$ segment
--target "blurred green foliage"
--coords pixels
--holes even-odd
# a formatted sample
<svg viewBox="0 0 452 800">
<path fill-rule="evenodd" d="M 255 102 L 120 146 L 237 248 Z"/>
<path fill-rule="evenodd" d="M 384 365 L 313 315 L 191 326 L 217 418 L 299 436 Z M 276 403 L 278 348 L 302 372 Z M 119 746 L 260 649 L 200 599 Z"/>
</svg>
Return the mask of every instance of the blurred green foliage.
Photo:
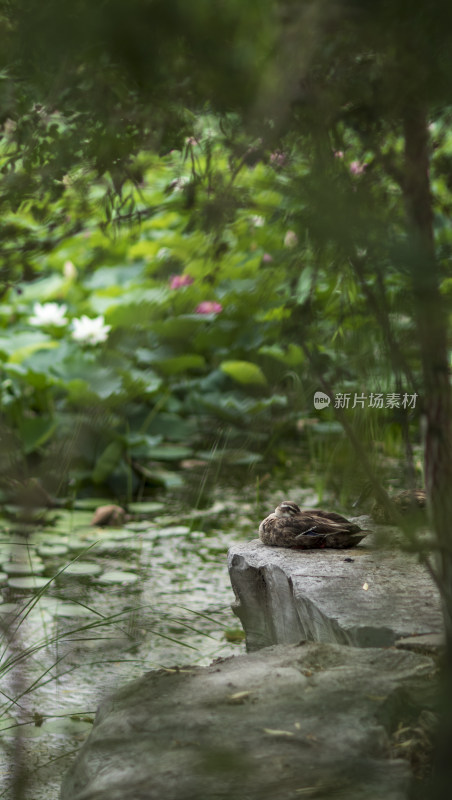
<svg viewBox="0 0 452 800">
<path fill-rule="evenodd" d="M 41 277 L 9 287 L 1 309 L 1 398 L 4 422 L 14 434 L 16 471 L 23 475 L 32 467 L 83 483 L 109 486 L 113 493 L 129 498 L 146 484 L 173 487 L 181 482 L 173 467 L 188 458 L 219 459 L 218 441 L 227 436 L 220 449 L 224 464 L 253 466 L 264 458 L 267 466 L 282 458 L 275 445 L 306 418 L 318 422 L 310 436 L 337 436 L 331 408 L 315 413 L 311 400 L 320 374 L 337 392 L 395 391 L 399 380 L 384 354 L 384 332 L 374 329 L 369 340 L 370 313 L 366 293 L 344 255 L 316 245 L 303 218 L 304 202 L 295 184 L 310 179 L 305 157 L 297 148 L 263 155 L 255 165 L 237 164 L 225 144 L 224 127 L 213 118 L 200 118 L 183 148 L 160 157 L 147 151 L 136 156 L 143 176 L 138 188 L 131 182 L 123 188 L 133 210 L 126 222 L 121 207 L 108 210 L 108 178 L 97 180 L 94 172 L 83 175 L 83 206 L 80 210 L 77 172 L 67 174 L 64 195 L 54 203 L 56 217 L 63 214 L 80 229 L 46 252 L 33 255 L 33 271 Z M 413 375 L 418 371 L 408 310 L 403 316 L 404 284 L 394 272 L 387 316 Z M 365 436 L 379 438 L 384 423 L 404 413 L 396 409 L 349 411 Z M 347 161 L 331 154 L 332 168 L 352 196 L 362 188 L 363 176 L 352 176 L 349 166 L 356 152 L 351 138 Z M 15 213 L 15 223 L 42 231 L 25 204 Z M 374 176 L 374 190 L 385 189 L 385 176 Z M 11 459 L 4 450 L 3 473 L 11 473 Z M 402 388 L 413 393 L 414 387 L 405 381 Z M 306 442 L 306 429 L 299 436 Z"/>
<path fill-rule="evenodd" d="M 414 247 L 406 217 L 403 110 L 414 96 L 429 107 L 432 191 L 441 288 L 446 302 L 450 293 L 452 150 L 448 101 L 449 50 L 433 47 L 446 40 L 448 9 L 443 2 L 427 12 L 420 3 L 376 3 L 368 10 L 354 3 L 194 2 L 134 0 L 133 4 L 110 0 L 94 6 L 83 0 L 70 4 L 19 0 L 0 6 L 0 26 L 4 36 L 0 78 L 1 260 L 2 295 L 0 349 L 4 447 L 0 467 L 2 474 L 51 474 L 109 487 L 116 495 L 130 497 L 146 484 L 177 486 L 181 478 L 171 467 L 193 456 L 217 460 L 220 441 L 226 462 L 248 465 L 286 460 L 281 438 L 289 432 L 295 445 L 308 441 L 311 454 L 323 451 L 322 437 L 329 436 L 335 453 L 328 471 L 342 475 L 351 456 L 340 436 L 333 408 L 313 411 L 312 396 L 316 389 L 369 396 L 373 392 L 419 395 L 417 407 L 408 411 L 400 407 L 344 409 L 365 448 L 400 456 L 416 429 L 422 398 L 422 378 L 409 266 Z M 430 32 L 429 57 L 422 64 L 411 57 L 410 40 L 423 45 L 425 25 Z"/>
</svg>

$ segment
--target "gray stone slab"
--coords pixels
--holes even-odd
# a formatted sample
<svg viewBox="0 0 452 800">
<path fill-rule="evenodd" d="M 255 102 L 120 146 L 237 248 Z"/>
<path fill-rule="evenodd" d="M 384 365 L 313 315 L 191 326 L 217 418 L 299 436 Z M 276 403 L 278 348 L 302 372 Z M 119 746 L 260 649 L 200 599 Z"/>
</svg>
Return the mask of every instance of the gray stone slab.
<svg viewBox="0 0 452 800">
<path fill-rule="evenodd" d="M 439 594 L 429 574 L 413 555 L 402 551 L 374 548 L 370 536 L 355 548 L 346 550 L 298 550 L 265 546 L 258 539 L 230 547 L 228 562 L 231 581 L 236 597 L 235 612 L 242 622 L 247 638 L 247 649 L 251 651 L 277 643 L 291 643 L 303 640 L 334 642 L 362 647 L 389 647 L 400 639 L 430 634 L 442 637 L 443 626 Z"/>
<path fill-rule="evenodd" d="M 435 672 L 431 658 L 405 651 L 358 648 L 312 643 L 296 646 L 277 646 L 248 655 L 217 661 L 207 668 L 192 667 L 151 672 L 122 688 L 100 706 L 91 735 L 65 779 L 61 794 L 61 800 L 284 800 L 303 797 L 332 800 L 407 800 L 413 781 L 408 761 L 394 757 L 391 734 L 405 726 L 416 726 L 430 704 Z"/>
</svg>

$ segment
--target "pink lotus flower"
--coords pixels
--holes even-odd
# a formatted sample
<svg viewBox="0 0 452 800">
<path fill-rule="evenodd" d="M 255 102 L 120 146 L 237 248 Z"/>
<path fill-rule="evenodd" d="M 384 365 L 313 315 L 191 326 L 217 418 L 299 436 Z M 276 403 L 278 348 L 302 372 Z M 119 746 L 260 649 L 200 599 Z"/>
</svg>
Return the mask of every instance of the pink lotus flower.
<svg viewBox="0 0 452 800">
<path fill-rule="evenodd" d="M 264 253 L 262 257 L 262 262 L 265 263 L 269 263 L 273 262 L 273 258 L 270 254 L 266 253 Z"/>
<path fill-rule="evenodd" d="M 355 175 L 359 175 L 363 174 L 367 166 L 367 164 L 356 160 L 356 161 L 351 162 L 349 167 L 351 174 Z"/>
<path fill-rule="evenodd" d="M 281 151 L 278 150 L 270 154 L 270 161 L 273 165 L 278 166 L 282 166 L 285 164 L 286 160 L 286 154 Z"/>
<path fill-rule="evenodd" d="M 218 303 L 214 301 L 203 301 L 198 305 L 196 309 L 196 313 L 201 314 L 220 313 L 222 310 L 222 306 Z"/>
<path fill-rule="evenodd" d="M 188 275 L 173 275 L 170 280 L 170 289 L 177 289 L 191 284 L 195 281 Z"/>
<path fill-rule="evenodd" d="M 334 157 L 337 158 L 342 159 L 344 156 L 344 152 L 341 150 L 337 150 L 339 151 L 334 151 Z"/>
</svg>

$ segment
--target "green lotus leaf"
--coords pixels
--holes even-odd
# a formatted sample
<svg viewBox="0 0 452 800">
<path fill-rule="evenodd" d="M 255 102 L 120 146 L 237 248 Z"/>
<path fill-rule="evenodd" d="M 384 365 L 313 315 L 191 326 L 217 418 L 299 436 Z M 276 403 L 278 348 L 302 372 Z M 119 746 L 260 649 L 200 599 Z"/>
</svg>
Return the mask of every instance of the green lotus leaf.
<svg viewBox="0 0 452 800">
<path fill-rule="evenodd" d="M 133 502 L 128 504 L 128 508 L 131 513 L 138 514 L 143 514 L 143 515 L 155 513 L 164 510 L 165 504 L 160 502 L 154 501 L 145 501 L 143 502 Z"/>
<path fill-rule="evenodd" d="M 49 583 L 49 579 L 41 577 L 34 575 L 23 577 L 10 577 L 8 580 L 8 585 L 12 588 L 20 589 L 25 590 L 32 590 L 41 589 Z"/>
<path fill-rule="evenodd" d="M 25 562 L 4 562 L 2 566 L 3 571 L 8 575 L 38 575 L 44 571 L 44 565 L 40 562 L 30 561 L 32 562 L 23 561 Z"/>
<path fill-rule="evenodd" d="M 267 381 L 260 367 L 251 362 L 245 361 L 223 361 L 220 365 L 221 370 L 239 383 L 251 385 L 266 385 Z"/>
<path fill-rule="evenodd" d="M 41 416 L 33 418 L 24 418 L 19 421 L 19 428 L 25 451 L 26 454 L 32 453 L 45 443 L 53 434 L 56 429 L 57 425 L 56 421 L 52 418 L 48 416 Z"/>
<path fill-rule="evenodd" d="M 21 347 L 14 351 L 10 357 L 9 361 L 13 364 L 19 364 L 39 350 L 48 350 L 57 348 L 59 345 L 59 341 L 48 341 L 46 342 L 38 342 Z"/>
<path fill-rule="evenodd" d="M 84 618 L 93 616 L 93 612 L 88 608 L 77 603 L 58 602 L 51 610 L 52 615 L 58 617 L 82 617 Z"/>
<path fill-rule="evenodd" d="M 97 578 L 95 582 L 103 585 L 116 584 L 131 584 L 135 583 L 139 580 L 139 576 L 136 574 L 131 572 L 119 570 L 111 570 L 104 573 Z"/>
<path fill-rule="evenodd" d="M 92 479 L 95 484 L 103 483 L 114 471 L 122 457 L 123 447 L 119 441 L 114 441 L 109 443 L 97 460 L 92 475 Z"/>
<path fill-rule="evenodd" d="M 102 567 L 98 564 L 91 562 L 78 561 L 71 562 L 58 577 L 60 578 L 65 576 L 80 577 L 90 577 L 95 576 L 102 572 Z"/>
<path fill-rule="evenodd" d="M 205 361 L 204 357 L 198 354 L 191 353 L 172 357 L 154 361 L 154 365 L 158 367 L 165 375 L 173 375 L 193 369 L 202 369 L 205 365 Z"/>
<path fill-rule="evenodd" d="M 38 552 L 41 557 L 47 558 L 58 557 L 66 554 L 69 549 L 67 545 L 62 544 L 58 545 L 42 545 L 38 548 Z"/>
<path fill-rule="evenodd" d="M 259 354 L 269 356 L 289 366 L 294 367 L 303 362 L 304 358 L 303 352 L 300 346 L 290 343 L 287 348 L 283 348 L 278 345 L 263 346 L 258 349 Z"/>
</svg>

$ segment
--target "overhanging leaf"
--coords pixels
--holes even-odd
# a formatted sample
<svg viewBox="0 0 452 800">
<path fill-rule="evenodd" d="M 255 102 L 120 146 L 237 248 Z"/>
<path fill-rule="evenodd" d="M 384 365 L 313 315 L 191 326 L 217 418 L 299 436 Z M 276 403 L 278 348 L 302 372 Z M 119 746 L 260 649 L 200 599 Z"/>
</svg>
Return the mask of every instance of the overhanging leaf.
<svg viewBox="0 0 452 800">
<path fill-rule="evenodd" d="M 10 358 L 10 363 L 20 363 L 29 357 L 34 353 L 39 350 L 49 349 L 53 349 L 58 347 L 58 341 L 48 341 L 46 342 L 39 342 L 22 347 L 14 351 Z"/>
<path fill-rule="evenodd" d="M 258 350 L 259 354 L 269 356 L 278 360 L 287 365 L 292 367 L 296 366 L 302 362 L 304 358 L 303 352 L 300 346 L 293 343 L 290 343 L 286 349 L 284 349 L 278 345 L 263 346 Z"/>
<path fill-rule="evenodd" d="M 191 369 L 202 369 L 205 365 L 205 360 L 201 355 L 195 354 L 186 354 L 174 357 L 154 362 L 154 366 L 158 367 L 163 372 L 168 375 L 176 374 Z"/>
<path fill-rule="evenodd" d="M 297 303 L 301 305 L 305 302 L 309 295 L 311 291 L 312 287 L 312 269 L 309 267 L 305 267 L 302 272 L 299 278 L 296 289 L 296 297 Z"/>
<path fill-rule="evenodd" d="M 119 441 L 113 441 L 104 450 L 97 460 L 92 475 L 93 482 L 99 484 L 104 482 L 114 470 L 121 459 L 123 448 Z"/>
<path fill-rule="evenodd" d="M 19 426 L 22 440 L 23 440 L 25 453 L 28 454 L 34 451 L 44 444 L 52 435 L 56 428 L 56 423 L 54 419 L 48 416 L 42 416 L 34 418 L 22 420 Z"/>
<path fill-rule="evenodd" d="M 267 381 L 260 367 L 248 361 L 223 361 L 220 365 L 220 369 L 225 373 L 238 382 L 242 384 L 257 385 L 266 385 Z"/>
<path fill-rule="evenodd" d="M 9 357 L 12 362 L 18 360 L 11 357 L 19 351 L 31 347 L 30 352 L 45 347 L 50 341 L 49 336 L 40 331 L 32 330 L 21 332 L 15 332 L 13 336 L 0 337 L 0 351 Z"/>
</svg>

